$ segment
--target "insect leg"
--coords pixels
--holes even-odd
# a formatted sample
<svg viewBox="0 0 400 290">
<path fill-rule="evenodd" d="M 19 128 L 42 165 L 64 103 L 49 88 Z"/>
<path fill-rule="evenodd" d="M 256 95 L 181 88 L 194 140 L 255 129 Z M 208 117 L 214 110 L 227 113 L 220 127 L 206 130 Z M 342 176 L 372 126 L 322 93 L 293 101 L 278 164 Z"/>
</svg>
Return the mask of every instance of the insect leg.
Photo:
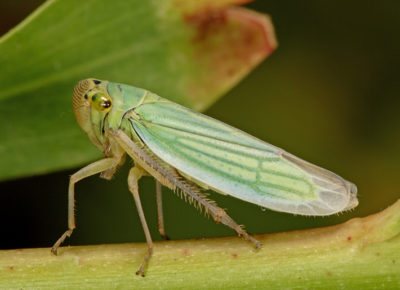
<svg viewBox="0 0 400 290">
<path fill-rule="evenodd" d="M 245 231 L 242 226 L 237 224 L 223 209 L 215 206 L 213 206 L 217 208 L 215 209 L 210 209 L 210 211 L 215 213 L 213 215 L 214 219 L 217 223 L 220 222 L 236 231 L 238 235 L 242 237 L 246 240 L 253 243 L 256 249 L 260 248 L 262 244 L 256 239 L 254 238 Z"/>
<path fill-rule="evenodd" d="M 68 229 L 56 242 L 53 246 L 51 250 L 53 254 L 57 255 L 57 251 L 59 247 L 67 237 L 70 237 L 75 227 L 75 217 L 74 213 L 75 209 L 74 187 L 77 182 L 87 177 L 91 176 L 109 169 L 115 166 L 115 164 L 119 162 L 119 158 L 105 158 L 90 164 L 73 174 L 70 178 L 68 193 Z"/>
<path fill-rule="evenodd" d="M 136 274 L 144 277 L 144 270 L 152 254 L 153 247 L 153 243 L 144 214 L 139 195 L 138 188 L 138 180 L 146 173 L 143 169 L 137 166 L 130 169 L 128 180 L 128 185 L 131 192 L 134 198 L 138 212 L 142 225 L 145 235 L 148 246 L 148 250 L 142 263 L 139 269 Z"/>
<path fill-rule="evenodd" d="M 169 238 L 166 234 L 165 231 L 163 214 L 162 199 L 162 185 L 160 182 L 156 180 L 156 201 L 157 205 L 158 223 L 158 229 L 162 238 L 169 240 Z"/>
<path fill-rule="evenodd" d="M 133 141 L 121 130 L 113 131 L 113 137 L 126 152 L 141 166 L 154 177 L 155 177 L 157 181 L 173 190 L 178 188 L 206 209 L 213 217 L 216 222 L 220 222 L 233 229 L 237 232 L 238 235 L 243 237 L 254 244 L 256 248 L 260 247 L 261 243 L 251 236 L 226 213 L 223 209 L 219 207 L 212 201 L 206 198 L 195 184 L 185 181 L 181 176 L 177 175 L 176 170 L 173 169 L 165 164 L 160 163 L 156 156 L 152 156 L 147 151 L 140 147 Z"/>
<path fill-rule="evenodd" d="M 261 243 L 246 232 L 241 225 L 237 224 L 224 210 L 216 205 L 215 202 L 205 197 L 200 191 L 196 189 L 195 185 L 190 185 L 183 183 L 177 186 L 182 189 L 183 193 L 188 195 L 196 201 L 197 201 L 199 205 L 204 207 L 206 213 L 210 213 L 214 219 L 216 223 L 221 223 L 231 228 L 236 231 L 238 235 L 242 237 L 246 240 L 254 244 L 255 248 L 261 248 Z"/>
</svg>

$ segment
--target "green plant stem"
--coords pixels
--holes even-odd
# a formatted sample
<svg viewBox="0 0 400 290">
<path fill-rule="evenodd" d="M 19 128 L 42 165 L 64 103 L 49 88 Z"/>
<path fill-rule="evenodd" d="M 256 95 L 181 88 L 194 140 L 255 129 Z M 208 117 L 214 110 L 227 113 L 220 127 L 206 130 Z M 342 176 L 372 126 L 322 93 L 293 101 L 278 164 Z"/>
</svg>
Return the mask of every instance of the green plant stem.
<svg viewBox="0 0 400 290">
<path fill-rule="evenodd" d="M 192 289 L 197 288 L 243 288 L 253 287 L 275 289 L 319 289 L 339 289 L 400 288 L 400 283 L 400 200 L 382 212 L 363 218 L 356 218 L 339 225 L 329 227 L 255 236 L 264 244 L 260 250 L 253 249 L 251 245 L 236 237 L 175 241 L 156 242 L 151 260 L 145 278 L 134 275 L 146 252 L 146 244 L 124 244 L 70 247 L 60 248 L 60 256 L 51 256 L 49 248 L 10 250 L 0 252 L 0 289 L 63 288 L 100 288 L 104 289 L 121 288 L 137 289 L 178 288 Z"/>
</svg>

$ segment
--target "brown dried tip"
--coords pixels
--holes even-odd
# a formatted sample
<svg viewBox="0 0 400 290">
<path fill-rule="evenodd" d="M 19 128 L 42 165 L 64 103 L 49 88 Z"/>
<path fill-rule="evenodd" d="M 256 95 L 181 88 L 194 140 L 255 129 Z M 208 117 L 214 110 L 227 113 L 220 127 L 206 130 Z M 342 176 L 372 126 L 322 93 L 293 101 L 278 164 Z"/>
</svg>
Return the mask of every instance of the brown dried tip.
<svg viewBox="0 0 400 290">
<path fill-rule="evenodd" d="M 268 16 L 245 8 L 235 6 L 251 1 L 247 0 L 202 0 L 196 1 L 174 0 L 174 11 L 180 12 L 183 21 L 192 31 L 191 47 L 192 57 L 196 63 L 196 78 L 190 78 L 184 83 L 187 94 L 196 104 L 195 110 L 205 110 L 214 100 L 209 97 L 211 91 L 222 94 L 232 87 L 275 50 L 278 44 L 275 36 L 273 24 Z M 202 96 L 208 96 L 205 100 Z"/>
</svg>

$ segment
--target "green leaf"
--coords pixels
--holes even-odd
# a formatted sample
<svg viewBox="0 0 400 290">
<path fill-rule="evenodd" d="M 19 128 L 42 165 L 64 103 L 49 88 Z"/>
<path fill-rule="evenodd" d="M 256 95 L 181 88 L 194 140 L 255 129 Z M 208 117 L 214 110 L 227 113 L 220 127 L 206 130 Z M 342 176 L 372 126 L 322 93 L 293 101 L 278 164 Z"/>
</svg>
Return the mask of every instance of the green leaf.
<svg viewBox="0 0 400 290">
<path fill-rule="evenodd" d="M 77 81 L 84 78 L 93 77 L 130 84 L 148 89 L 162 96 L 198 110 L 203 110 L 233 86 L 276 48 L 273 28 L 268 17 L 234 5 L 245 1 L 229 0 L 215 2 L 211 0 L 161 0 L 157 1 L 125 0 L 104 1 L 96 0 L 48 0 L 19 25 L 0 39 L 0 127 L 2 135 L 0 142 L 0 180 L 50 172 L 87 163 L 100 155 L 77 125 L 72 114 L 71 97 L 72 89 Z"/>
</svg>

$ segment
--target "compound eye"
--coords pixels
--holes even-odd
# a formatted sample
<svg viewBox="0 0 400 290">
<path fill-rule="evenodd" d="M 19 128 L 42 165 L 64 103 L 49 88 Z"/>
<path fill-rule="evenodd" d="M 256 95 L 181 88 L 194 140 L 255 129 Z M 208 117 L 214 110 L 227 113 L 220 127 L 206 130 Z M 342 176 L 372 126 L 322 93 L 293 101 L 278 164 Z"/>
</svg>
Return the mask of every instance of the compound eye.
<svg viewBox="0 0 400 290">
<path fill-rule="evenodd" d="M 110 108 L 112 105 L 110 98 L 102 93 L 98 92 L 99 93 L 95 93 L 91 96 L 91 100 L 94 108 L 99 111 L 103 111 Z"/>
</svg>

